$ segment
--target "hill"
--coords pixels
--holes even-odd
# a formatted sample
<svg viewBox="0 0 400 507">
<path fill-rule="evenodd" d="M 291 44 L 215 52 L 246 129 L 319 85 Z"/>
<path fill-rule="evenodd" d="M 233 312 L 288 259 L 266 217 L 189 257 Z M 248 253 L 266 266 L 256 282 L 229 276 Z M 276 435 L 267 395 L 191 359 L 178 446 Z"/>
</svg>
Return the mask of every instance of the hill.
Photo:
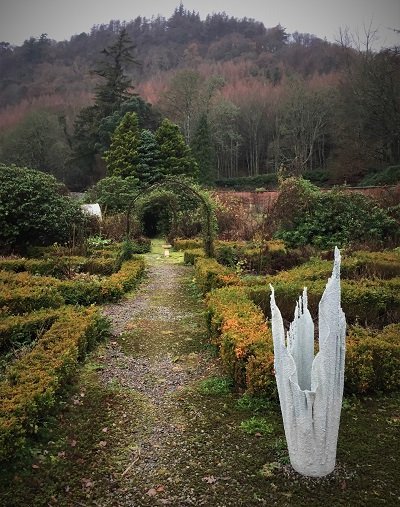
<svg viewBox="0 0 400 507">
<path fill-rule="evenodd" d="M 375 53 L 350 46 L 345 35 L 341 44 L 329 43 L 310 34 L 287 33 L 283 26 L 267 27 L 262 23 L 250 18 L 237 19 L 224 13 L 211 14 L 202 20 L 198 13 L 187 11 L 181 3 L 170 17 L 137 18 L 129 22 L 113 21 L 105 25 L 94 26 L 89 33 L 82 33 L 62 42 L 50 40 L 46 34 L 26 40 L 21 46 L 14 47 L 5 42 L 0 44 L 0 160 L 22 162 L 14 154 L 21 150 L 21 138 L 36 137 L 39 130 L 53 133 L 44 143 L 52 148 L 40 159 L 29 163 L 65 179 L 65 163 L 70 149 L 74 122 L 80 109 L 93 103 L 95 89 L 101 79 L 93 73 L 105 48 L 109 47 L 123 27 L 135 45 L 134 58 L 137 63 L 126 67 L 125 72 L 134 85 L 134 92 L 180 126 L 188 144 L 196 144 L 196 135 L 210 136 L 214 180 L 275 172 L 283 166 L 296 173 L 323 171 L 322 177 L 332 182 L 356 182 L 371 169 L 377 170 L 400 163 L 400 58 L 398 50 L 390 49 Z"/>
</svg>

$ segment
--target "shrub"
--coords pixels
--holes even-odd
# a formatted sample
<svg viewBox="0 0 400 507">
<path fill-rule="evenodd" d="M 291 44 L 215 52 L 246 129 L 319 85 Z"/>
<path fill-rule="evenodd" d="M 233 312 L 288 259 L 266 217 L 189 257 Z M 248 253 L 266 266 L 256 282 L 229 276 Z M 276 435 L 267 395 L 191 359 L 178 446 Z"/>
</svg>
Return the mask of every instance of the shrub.
<svg viewBox="0 0 400 507">
<path fill-rule="evenodd" d="M 237 190 L 253 190 L 258 188 L 256 187 L 272 188 L 276 188 L 278 182 L 276 173 L 272 173 L 268 174 L 263 174 L 255 176 L 220 179 L 216 181 L 216 186 L 220 188 L 229 188 Z"/>
<path fill-rule="evenodd" d="M 30 285 L 9 285 L 5 284 L 0 286 L 0 306 L 6 314 L 21 314 L 44 308 L 57 308 L 64 304 L 64 300 L 58 289 L 57 285 L 50 286 L 44 285 L 28 286 Z"/>
<path fill-rule="evenodd" d="M 198 249 L 202 247 L 203 243 L 202 239 L 177 239 L 173 241 L 173 246 L 176 251 Z"/>
<path fill-rule="evenodd" d="M 184 253 L 184 263 L 194 265 L 197 258 L 205 258 L 205 253 L 203 249 L 201 248 L 195 248 L 197 249 L 185 250 Z"/>
<path fill-rule="evenodd" d="M 15 273 L 0 271 L 0 308 L 7 314 L 20 314 L 43 308 L 56 308 L 64 304 L 82 305 L 99 304 L 109 301 L 116 301 L 127 291 L 132 289 L 136 285 L 144 270 L 144 259 L 139 258 L 123 263 L 121 269 L 107 278 L 102 279 L 90 277 L 86 279 L 66 280 L 61 281 L 51 277 L 35 276 L 27 272 Z"/>
<path fill-rule="evenodd" d="M 40 310 L 21 316 L 9 316 L 0 321 L 0 352 L 2 353 L 6 352 L 9 348 L 29 343 L 34 340 L 51 326 L 59 316 L 60 310 L 45 309 L 44 310 Z"/>
<path fill-rule="evenodd" d="M 286 244 L 292 247 L 306 245 L 310 245 L 320 248 L 332 248 L 336 245 L 340 247 L 353 244 L 367 243 L 381 246 L 395 242 L 400 233 L 399 225 L 386 211 L 381 208 L 371 199 L 363 195 L 354 193 L 350 194 L 339 190 L 325 192 L 319 192 L 311 196 L 310 206 L 299 208 L 293 215 L 290 224 L 282 222 L 281 229 L 276 233 L 276 237 L 284 240 Z"/>
<path fill-rule="evenodd" d="M 275 391 L 275 382 L 273 374 L 272 336 L 261 310 L 248 297 L 244 289 L 240 287 L 226 287 L 211 292 L 207 297 L 207 305 L 208 311 L 207 318 L 209 335 L 212 342 L 218 346 L 225 371 L 233 378 L 237 387 L 246 387 L 253 394 L 265 394 L 272 395 Z M 248 369 L 248 365 L 251 360 L 261 356 L 268 361 L 263 362 L 260 367 L 265 373 L 265 382 L 261 384 L 252 374 L 252 370 Z"/>
<path fill-rule="evenodd" d="M 388 281 L 364 280 L 355 281 L 351 280 L 342 280 L 342 306 L 345 313 L 347 322 L 352 323 L 360 322 L 371 325 L 380 326 L 398 321 L 400 317 L 400 279 L 396 278 Z M 275 289 L 276 300 L 284 319 L 288 321 L 292 320 L 296 302 L 305 285 L 308 290 L 308 302 L 311 313 L 316 316 L 319 302 L 326 285 L 327 279 L 310 280 L 300 279 L 292 281 L 279 281 L 272 277 L 267 279 L 267 283 L 272 283 Z M 261 286 L 249 286 L 247 290 L 250 298 L 261 307 L 267 317 L 270 317 L 270 291 L 267 285 Z"/>
<path fill-rule="evenodd" d="M 53 176 L 35 170 L 0 164 L 0 243 L 4 248 L 24 250 L 30 245 L 47 245 L 56 242 L 64 243 L 70 239 L 70 234 L 73 224 L 82 225 L 84 221 L 84 217 L 76 203 L 67 197 L 61 195 L 61 186 Z"/>
<path fill-rule="evenodd" d="M 400 324 L 393 324 L 386 327 L 381 331 L 366 329 L 357 326 L 350 329 L 348 334 L 347 343 L 345 375 L 345 390 L 349 393 L 361 393 L 398 390 L 400 387 L 400 379 L 399 375 L 400 365 Z"/>
<path fill-rule="evenodd" d="M 394 185 L 400 182 L 400 164 L 395 166 L 390 166 L 384 169 L 379 171 L 377 170 L 367 174 L 359 184 L 359 186 L 369 186 L 390 185 Z"/>
<path fill-rule="evenodd" d="M 103 338 L 108 332 L 108 326 L 104 318 L 94 309 L 79 310 L 75 309 L 67 309 L 41 338 L 32 350 L 6 368 L 5 377 L 0 383 L 0 461 L 10 457 L 15 451 L 24 446 L 27 435 L 33 433 L 38 422 L 56 402 L 56 398 L 62 388 L 74 373 L 79 360 L 82 360 L 87 350 L 91 348 L 97 340 Z"/>
<path fill-rule="evenodd" d="M 204 294 L 215 288 L 227 285 L 234 285 L 239 283 L 239 279 L 233 271 L 221 265 L 214 259 L 197 257 L 195 261 L 195 272 L 196 282 Z"/>
<path fill-rule="evenodd" d="M 273 210 L 272 216 L 278 228 L 277 237 L 284 240 L 286 244 L 292 247 L 306 245 L 312 245 L 318 248 L 331 248 L 336 245 L 341 246 L 357 243 L 373 243 L 381 246 L 395 241 L 399 233 L 399 226 L 394 219 L 371 199 L 360 194 L 350 194 L 337 189 L 327 192 L 322 192 L 316 187 L 302 178 L 288 178 L 281 183 L 280 193 Z"/>
</svg>

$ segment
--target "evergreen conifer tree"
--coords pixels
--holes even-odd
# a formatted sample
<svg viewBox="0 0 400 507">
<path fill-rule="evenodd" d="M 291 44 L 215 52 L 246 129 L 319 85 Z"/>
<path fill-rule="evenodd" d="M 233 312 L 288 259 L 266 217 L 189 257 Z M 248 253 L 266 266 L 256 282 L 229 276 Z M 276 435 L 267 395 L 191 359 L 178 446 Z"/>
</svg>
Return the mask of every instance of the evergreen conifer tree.
<svg viewBox="0 0 400 507">
<path fill-rule="evenodd" d="M 132 85 L 124 70 L 129 64 L 136 63 L 132 56 L 134 47 L 125 29 L 121 29 L 116 42 L 102 51 L 104 59 L 93 72 L 105 79 L 97 86 L 94 104 L 81 110 L 75 122 L 73 139 L 74 163 L 79 166 L 81 171 L 87 173 L 89 181 L 95 163 L 95 157 L 98 152 L 98 146 L 101 145 L 99 137 L 99 124 L 103 119 L 119 109 L 122 103 L 131 96 Z"/>
<path fill-rule="evenodd" d="M 208 121 L 206 114 L 202 114 L 199 120 L 191 145 L 192 152 L 198 164 L 199 170 L 199 181 L 204 184 L 209 184 L 214 182 L 215 176 L 213 169 L 214 161 L 214 156 L 212 144 L 211 134 Z"/>
<path fill-rule="evenodd" d="M 105 152 L 103 157 L 106 162 L 109 176 L 120 176 L 124 178 L 130 176 L 137 176 L 137 168 L 139 161 L 139 152 L 140 134 L 137 114 L 133 112 L 127 112 L 112 136 L 110 148 Z"/>
<path fill-rule="evenodd" d="M 186 175 L 197 179 L 198 171 L 198 166 L 189 146 L 185 142 L 184 138 L 178 126 L 165 118 L 156 132 L 155 137 L 159 147 L 160 155 L 160 165 L 161 171 L 164 176 L 171 176 Z"/>
<path fill-rule="evenodd" d="M 138 149 L 138 154 L 137 177 L 143 187 L 147 187 L 158 181 L 162 178 L 162 174 L 160 166 L 160 154 L 158 145 L 154 133 L 149 130 L 145 129 L 140 132 L 140 141 Z"/>
</svg>

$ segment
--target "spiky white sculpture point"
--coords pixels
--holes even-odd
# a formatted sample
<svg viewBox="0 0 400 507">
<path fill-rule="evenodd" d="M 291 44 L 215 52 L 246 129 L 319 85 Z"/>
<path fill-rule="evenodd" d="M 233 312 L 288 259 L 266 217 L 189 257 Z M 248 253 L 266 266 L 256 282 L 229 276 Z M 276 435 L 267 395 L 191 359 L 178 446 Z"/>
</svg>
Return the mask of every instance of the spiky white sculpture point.
<svg viewBox="0 0 400 507">
<path fill-rule="evenodd" d="M 340 253 L 336 246 L 332 275 L 327 284 L 319 305 L 319 351 L 314 359 L 314 325 L 307 307 L 307 289 L 305 288 L 296 306 L 294 320 L 290 326 L 285 345 L 285 333 L 281 313 L 275 302 L 274 289 L 270 286 L 272 291 L 271 298 L 272 330 L 274 345 L 275 372 L 285 432 L 291 464 L 296 471 L 303 475 L 320 477 L 331 473 L 335 466 L 337 441 L 340 419 L 344 380 L 346 322 L 341 306 L 340 273 Z"/>
</svg>

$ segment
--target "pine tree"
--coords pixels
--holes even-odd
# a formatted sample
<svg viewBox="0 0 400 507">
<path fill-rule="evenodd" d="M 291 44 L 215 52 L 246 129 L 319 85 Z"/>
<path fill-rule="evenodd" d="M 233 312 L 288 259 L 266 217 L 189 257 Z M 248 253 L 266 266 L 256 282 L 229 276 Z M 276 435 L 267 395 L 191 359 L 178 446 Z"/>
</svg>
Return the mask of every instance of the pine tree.
<svg viewBox="0 0 400 507">
<path fill-rule="evenodd" d="M 161 171 L 164 176 L 171 176 L 186 175 L 197 179 L 198 168 L 197 163 L 192 154 L 190 147 L 186 144 L 183 136 L 178 126 L 167 119 L 164 119 L 161 125 L 156 132 L 155 136 L 160 150 L 160 165 Z"/>
<path fill-rule="evenodd" d="M 213 151 L 211 134 L 208 121 L 206 114 L 202 114 L 199 120 L 196 131 L 195 131 L 191 146 L 192 152 L 198 164 L 199 170 L 199 181 L 204 184 L 210 184 L 215 180 L 214 165 L 214 153 Z"/>
<path fill-rule="evenodd" d="M 137 178 L 139 179 L 141 186 L 146 187 L 158 182 L 162 177 L 160 166 L 160 154 L 158 145 L 154 133 L 149 130 L 145 129 L 140 132 L 140 141 L 138 149 L 138 155 L 139 161 L 137 167 Z"/>
<path fill-rule="evenodd" d="M 106 162 L 109 176 L 120 176 L 124 178 L 130 176 L 137 176 L 137 168 L 139 161 L 139 152 L 140 134 L 137 114 L 132 112 L 127 112 L 112 136 L 110 148 L 105 152 L 103 157 Z"/>
<path fill-rule="evenodd" d="M 124 101 L 131 97 L 132 85 L 130 79 L 124 74 L 124 68 L 132 63 L 136 63 L 131 54 L 134 47 L 127 34 L 126 29 L 121 29 L 116 42 L 101 52 L 106 56 L 94 72 L 105 80 L 97 86 L 94 104 L 81 110 L 75 122 L 73 139 L 74 161 L 82 171 L 88 174 L 92 173 L 98 148 L 101 144 L 99 137 L 99 124 L 103 119 L 119 109 Z"/>
<path fill-rule="evenodd" d="M 124 68 L 136 62 L 131 53 L 135 47 L 129 37 L 125 28 L 122 28 L 115 43 L 101 51 L 105 57 L 104 61 L 100 62 L 99 67 L 93 72 L 105 79 L 105 82 L 99 84 L 96 88 L 96 95 L 95 102 L 103 117 L 107 116 L 111 114 L 120 107 L 123 102 L 131 97 L 130 89 L 132 88 L 131 80 L 124 73 Z"/>
</svg>

